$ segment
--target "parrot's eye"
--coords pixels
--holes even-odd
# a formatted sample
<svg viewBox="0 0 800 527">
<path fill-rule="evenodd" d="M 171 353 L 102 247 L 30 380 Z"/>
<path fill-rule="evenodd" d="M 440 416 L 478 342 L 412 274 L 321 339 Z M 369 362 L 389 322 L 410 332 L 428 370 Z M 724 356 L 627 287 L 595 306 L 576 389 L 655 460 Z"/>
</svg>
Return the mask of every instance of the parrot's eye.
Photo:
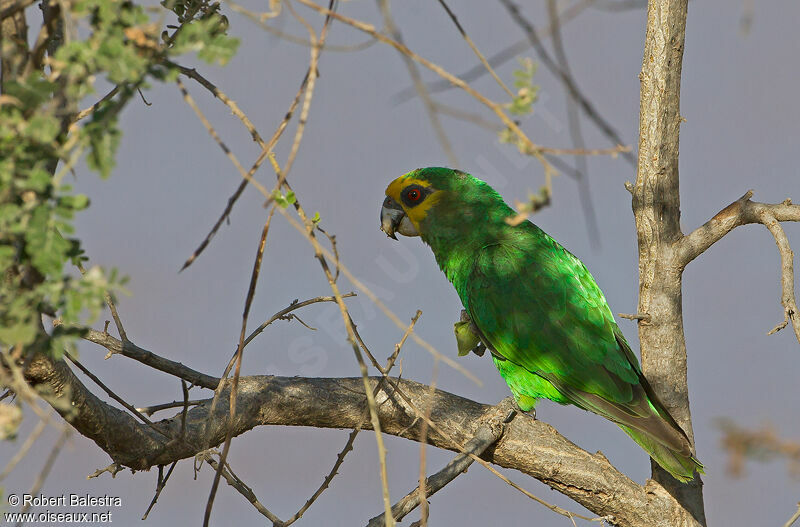
<svg viewBox="0 0 800 527">
<path fill-rule="evenodd" d="M 427 189 L 418 185 L 411 185 L 403 191 L 402 195 L 402 199 L 404 203 L 408 206 L 414 206 L 422 202 L 429 193 Z"/>
</svg>

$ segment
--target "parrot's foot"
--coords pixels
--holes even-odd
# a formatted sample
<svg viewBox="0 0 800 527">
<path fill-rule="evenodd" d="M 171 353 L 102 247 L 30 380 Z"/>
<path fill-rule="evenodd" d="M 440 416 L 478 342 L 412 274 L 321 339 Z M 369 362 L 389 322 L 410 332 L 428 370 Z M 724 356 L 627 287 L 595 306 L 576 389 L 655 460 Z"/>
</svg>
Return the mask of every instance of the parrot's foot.
<svg viewBox="0 0 800 527">
<path fill-rule="evenodd" d="M 461 310 L 460 319 L 454 326 L 454 330 L 457 341 L 459 356 L 467 355 L 470 351 L 479 356 L 483 356 L 487 348 L 481 340 L 479 331 L 473 323 L 465 310 Z"/>
<path fill-rule="evenodd" d="M 532 418 L 536 421 L 536 409 L 537 408 L 533 407 L 528 410 L 525 410 L 521 407 L 516 399 L 514 399 L 513 404 L 515 410 Z"/>
</svg>

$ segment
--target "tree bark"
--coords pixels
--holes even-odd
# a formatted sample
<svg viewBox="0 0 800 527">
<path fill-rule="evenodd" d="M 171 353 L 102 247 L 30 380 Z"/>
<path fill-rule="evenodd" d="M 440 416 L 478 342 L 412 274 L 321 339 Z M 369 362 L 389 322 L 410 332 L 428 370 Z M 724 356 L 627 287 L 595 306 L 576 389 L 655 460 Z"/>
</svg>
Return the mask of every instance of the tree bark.
<svg viewBox="0 0 800 527">
<path fill-rule="evenodd" d="M 676 526 L 695 527 L 700 526 L 661 485 L 651 480 L 640 486 L 615 469 L 601 453 L 592 454 L 576 446 L 547 424 L 519 414 L 508 424 L 502 438 L 480 456 L 487 461 L 531 475 L 620 527 Z M 144 470 L 194 456 L 210 446 L 217 446 L 225 440 L 229 414 L 229 404 L 217 404 L 210 419 L 211 398 L 189 410 L 185 418 L 185 430 L 181 411 L 171 418 L 155 422 L 153 428 L 94 396 L 63 362 L 52 360 L 40 355 L 26 369 L 26 379 L 48 396 L 49 403 L 81 434 L 92 440 L 118 464 L 137 470 Z M 262 425 L 306 426 L 319 428 L 372 429 L 371 421 L 365 412 L 366 402 L 363 378 L 314 378 L 254 376 L 240 378 L 232 435 L 236 436 Z M 488 420 L 508 410 L 479 403 L 405 379 L 389 378 L 375 395 L 381 425 L 385 433 L 419 442 L 421 421 L 414 408 L 431 408 L 430 419 L 442 433 L 430 428 L 426 440 L 433 446 L 459 452 Z M 372 376 L 369 380 L 372 390 L 382 378 Z M 221 400 L 228 401 L 229 386 L 221 393 Z"/>
<path fill-rule="evenodd" d="M 646 38 L 641 75 L 638 168 L 632 203 L 636 223 L 639 253 L 639 313 L 648 316 L 638 322 L 643 371 L 664 404 L 694 444 L 689 405 L 686 352 L 682 314 L 682 266 L 676 255 L 676 246 L 683 236 L 680 227 L 679 175 L 678 171 L 680 115 L 680 84 L 688 0 L 650 0 L 648 8 Z M 687 485 L 679 482 L 653 462 L 653 476 L 691 512 L 700 524 L 705 525 L 702 491 L 702 482 L 699 477 Z"/>
</svg>

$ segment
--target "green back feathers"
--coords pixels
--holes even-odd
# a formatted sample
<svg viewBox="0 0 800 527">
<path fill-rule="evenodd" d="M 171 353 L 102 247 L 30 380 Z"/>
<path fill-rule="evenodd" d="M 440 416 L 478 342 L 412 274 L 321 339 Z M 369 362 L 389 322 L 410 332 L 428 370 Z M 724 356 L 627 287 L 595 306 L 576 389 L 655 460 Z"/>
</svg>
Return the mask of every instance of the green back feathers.
<svg viewBox="0 0 800 527">
<path fill-rule="evenodd" d="M 405 177 L 426 182 L 437 191 L 436 200 L 419 223 L 420 236 L 433 250 L 437 263 L 454 286 L 466 310 L 492 354 L 496 365 L 521 407 L 528 411 L 542 397 L 564 404 L 570 403 L 614 421 L 668 471 L 683 482 L 692 479 L 694 470 L 703 468 L 693 456 L 689 440 L 657 398 L 642 374 L 638 361 L 630 349 L 615 321 L 602 292 L 582 262 L 529 220 L 512 227 L 506 220 L 516 214 L 489 185 L 465 173 L 443 168 L 427 168 L 411 172 Z"/>
</svg>

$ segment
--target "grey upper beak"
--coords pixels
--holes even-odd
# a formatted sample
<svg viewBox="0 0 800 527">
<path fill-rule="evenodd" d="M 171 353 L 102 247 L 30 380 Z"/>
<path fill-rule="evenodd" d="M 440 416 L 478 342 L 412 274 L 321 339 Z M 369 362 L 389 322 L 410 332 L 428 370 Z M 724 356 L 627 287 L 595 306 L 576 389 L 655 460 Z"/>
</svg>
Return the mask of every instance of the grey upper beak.
<svg viewBox="0 0 800 527">
<path fill-rule="evenodd" d="M 402 208 L 395 200 L 388 196 L 384 200 L 381 210 L 380 218 L 381 224 L 381 230 L 387 234 L 390 237 L 397 240 L 395 232 L 405 214 Z"/>
<path fill-rule="evenodd" d="M 393 239 L 397 240 L 395 233 L 399 233 L 406 236 L 418 236 L 419 234 L 416 229 L 406 215 L 399 203 L 387 195 L 384 201 L 381 210 L 380 218 L 381 224 L 381 230 Z"/>
</svg>

